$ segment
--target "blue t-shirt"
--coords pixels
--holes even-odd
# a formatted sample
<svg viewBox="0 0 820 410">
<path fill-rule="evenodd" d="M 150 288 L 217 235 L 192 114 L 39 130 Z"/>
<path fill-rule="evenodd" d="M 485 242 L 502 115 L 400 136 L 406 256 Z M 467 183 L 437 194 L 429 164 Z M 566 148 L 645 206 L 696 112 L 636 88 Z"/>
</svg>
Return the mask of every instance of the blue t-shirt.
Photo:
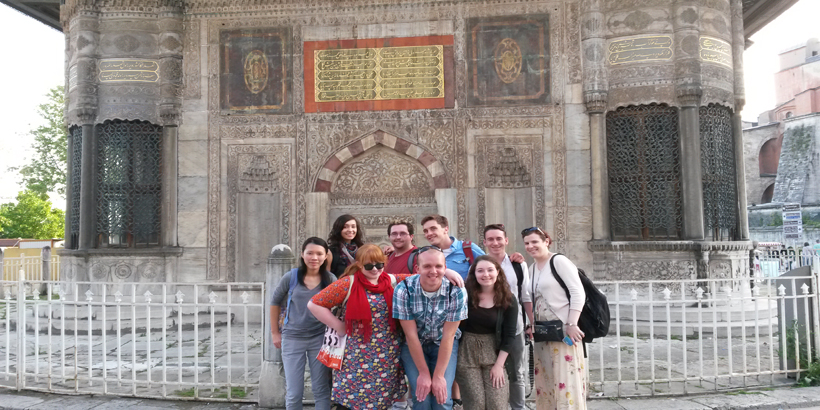
<svg viewBox="0 0 820 410">
<path fill-rule="evenodd" d="M 446 267 L 457 272 L 466 280 L 470 266 L 470 261 L 465 254 L 463 250 L 463 241 L 457 240 L 451 236 L 452 243 L 449 249 L 444 252 L 448 253 L 446 257 Z M 471 247 L 474 259 L 481 255 L 485 255 L 485 253 L 479 246 L 472 242 Z"/>
</svg>

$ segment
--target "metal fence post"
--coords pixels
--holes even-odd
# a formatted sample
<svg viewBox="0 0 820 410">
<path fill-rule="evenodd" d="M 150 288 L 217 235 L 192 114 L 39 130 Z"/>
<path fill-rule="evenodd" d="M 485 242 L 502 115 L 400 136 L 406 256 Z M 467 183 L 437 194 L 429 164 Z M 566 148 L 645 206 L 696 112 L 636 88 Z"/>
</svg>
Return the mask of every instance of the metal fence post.
<svg viewBox="0 0 820 410">
<path fill-rule="evenodd" d="M 270 308 L 271 297 L 274 288 L 285 273 L 293 268 L 294 256 L 290 247 L 282 243 L 273 247 L 269 256 L 267 266 L 265 299 L 264 306 L 265 342 L 263 346 L 264 356 L 260 376 L 258 406 L 264 408 L 285 408 L 285 383 L 284 372 L 281 360 L 281 351 L 272 344 Z"/>
<path fill-rule="evenodd" d="M 25 386 L 25 381 L 24 377 L 25 373 L 26 357 L 25 353 L 26 339 L 25 312 L 26 291 L 25 290 L 25 270 L 20 269 L 18 273 L 17 284 L 17 301 L 16 305 L 17 313 L 17 322 L 16 326 L 17 338 L 17 363 L 16 367 L 17 373 L 16 387 L 18 391 L 22 390 Z"/>
</svg>

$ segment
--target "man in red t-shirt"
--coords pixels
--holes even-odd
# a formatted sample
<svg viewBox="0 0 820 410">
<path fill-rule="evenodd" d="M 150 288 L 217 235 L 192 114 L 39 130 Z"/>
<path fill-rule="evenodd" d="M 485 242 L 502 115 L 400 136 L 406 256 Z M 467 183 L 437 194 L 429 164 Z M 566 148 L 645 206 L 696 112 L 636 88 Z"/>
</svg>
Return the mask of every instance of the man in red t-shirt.
<svg viewBox="0 0 820 410">
<path fill-rule="evenodd" d="M 402 220 L 391 223 L 388 227 L 388 234 L 394 250 L 389 256 L 383 272 L 394 274 L 413 274 L 412 270 L 408 268 L 408 259 L 413 252 L 417 247 L 413 244 L 414 234 L 414 228 L 412 223 Z"/>
</svg>

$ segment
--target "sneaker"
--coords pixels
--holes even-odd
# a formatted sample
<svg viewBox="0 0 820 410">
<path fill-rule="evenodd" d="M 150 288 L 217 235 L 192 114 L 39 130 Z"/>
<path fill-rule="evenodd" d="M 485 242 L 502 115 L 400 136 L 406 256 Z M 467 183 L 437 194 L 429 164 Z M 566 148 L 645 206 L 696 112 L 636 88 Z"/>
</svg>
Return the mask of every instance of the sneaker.
<svg viewBox="0 0 820 410">
<path fill-rule="evenodd" d="M 461 399 L 453 399 L 453 405 L 452 409 L 455 410 L 464 410 L 463 405 L 463 403 Z"/>
</svg>

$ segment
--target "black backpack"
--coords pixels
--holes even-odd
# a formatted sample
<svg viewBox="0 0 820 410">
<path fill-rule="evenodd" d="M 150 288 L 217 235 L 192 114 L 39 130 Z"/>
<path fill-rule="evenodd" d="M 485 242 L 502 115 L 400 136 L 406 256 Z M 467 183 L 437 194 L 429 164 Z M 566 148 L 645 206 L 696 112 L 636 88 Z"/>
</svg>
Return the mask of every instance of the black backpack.
<svg viewBox="0 0 820 410">
<path fill-rule="evenodd" d="M 607 300 L 604 294 L 598 290 L 582 269 L 578 268 L 578 272 L 586 295 L 586 300 L 579 319 L 578 325 L 585 335 L 583 339 L 585 343 L 589 343 L 595 338 L 605 337 L 608 333 L 610 322 L 610 312 Z M 565 291 L 569 301 L 570 293 L 565 283 L 557 273 L 554 264 L 554 257 L 550 259 L 550 265 L 553 275 Z"/>
</svg>

